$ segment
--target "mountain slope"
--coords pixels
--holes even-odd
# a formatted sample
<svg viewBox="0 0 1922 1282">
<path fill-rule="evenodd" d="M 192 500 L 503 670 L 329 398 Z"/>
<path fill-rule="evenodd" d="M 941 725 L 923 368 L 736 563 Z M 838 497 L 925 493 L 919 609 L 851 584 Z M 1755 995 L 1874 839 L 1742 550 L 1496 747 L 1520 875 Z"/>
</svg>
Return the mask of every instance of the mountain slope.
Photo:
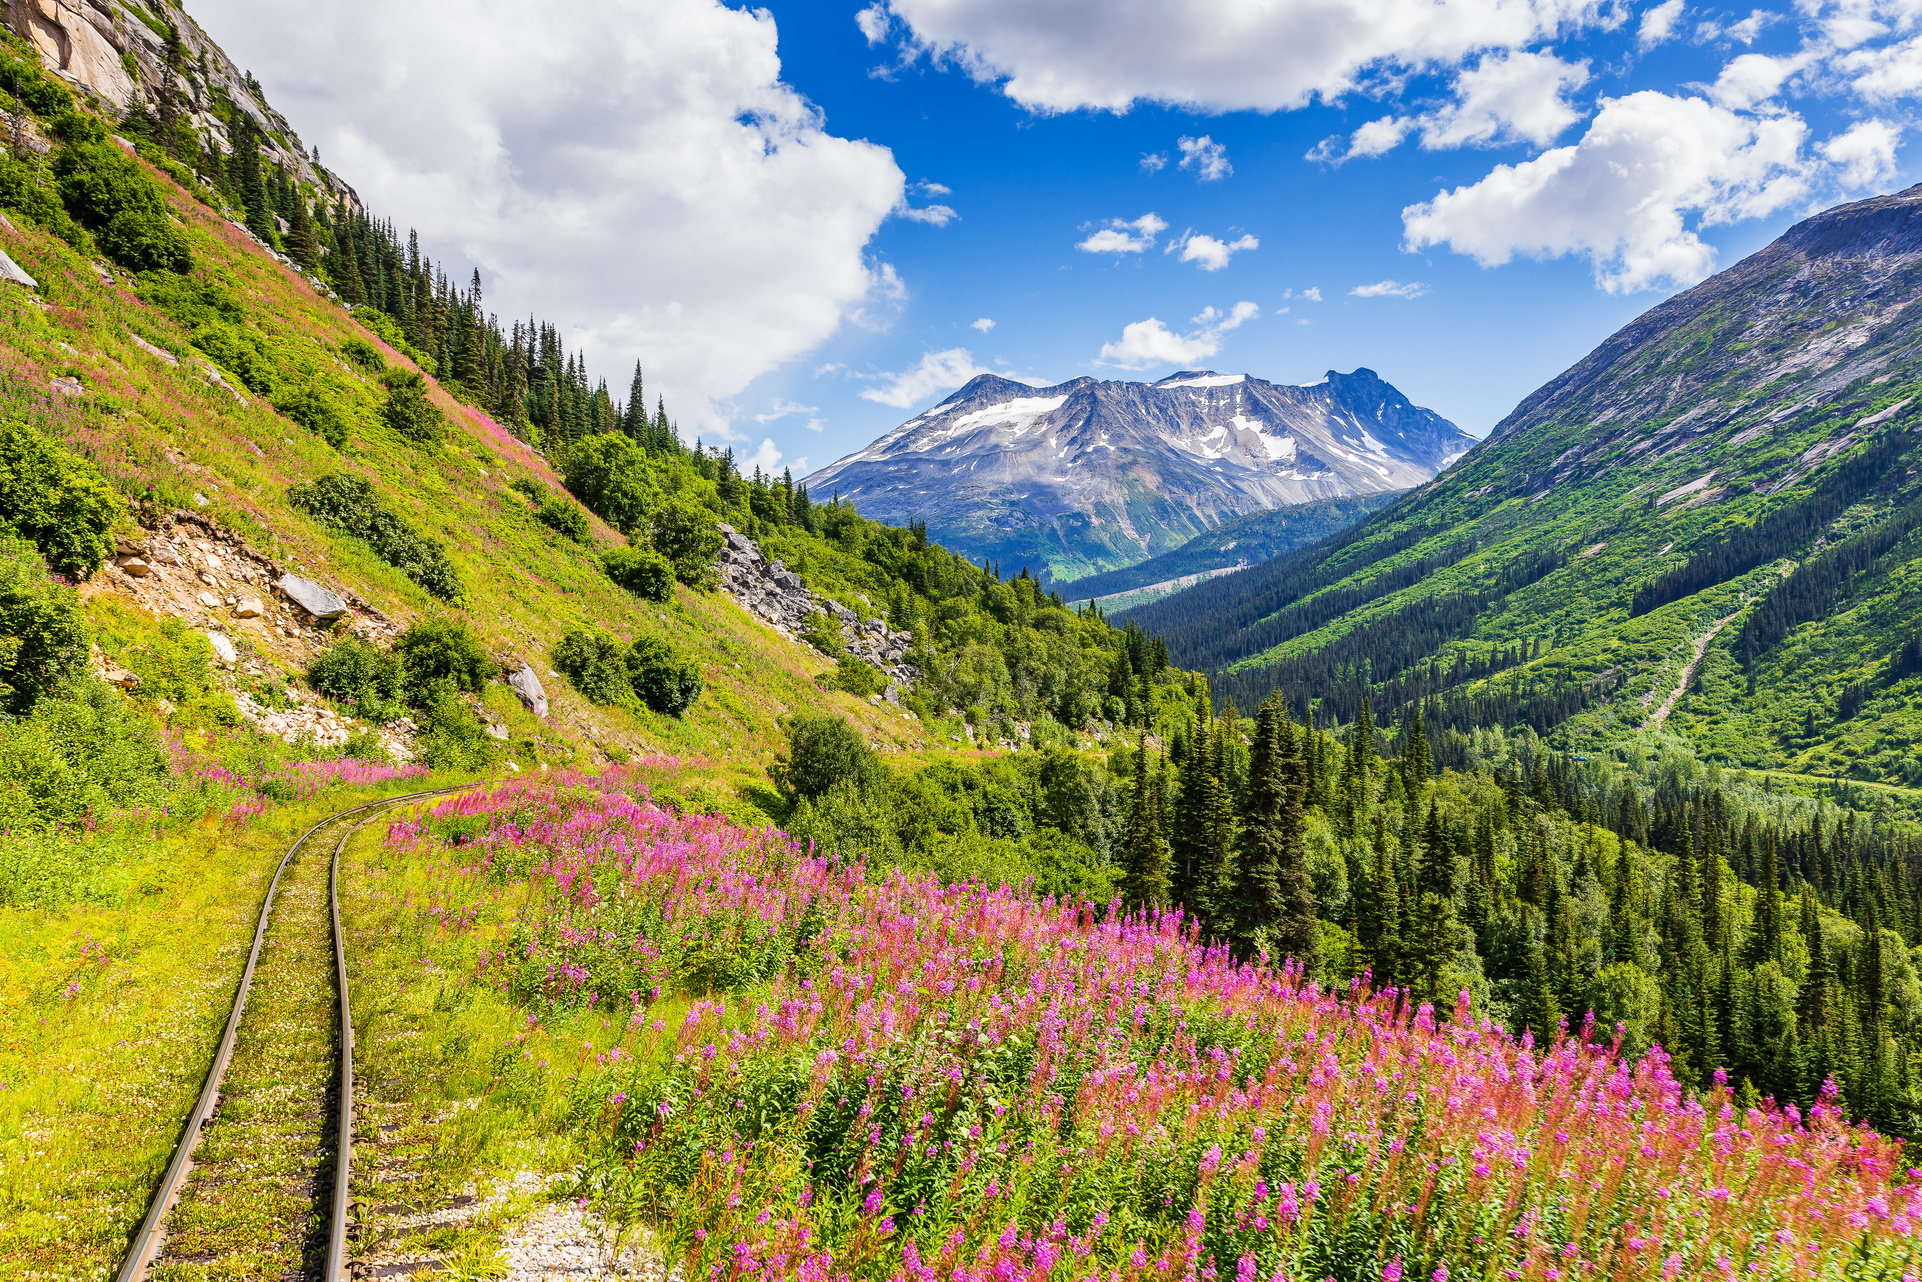
<svg viewBox="0 0 1922 1282">
<path fill-rule="evenodd" d="M 1349 717 L 1366 691 L 1380 704 L 1430 699 L 1430 717 L 1463 727 L 1476 718 L 1560 729 L 1570 741 L 1661 726 L 1734 763 L 1922 783 L 1913 748 L 1922 665 L 1911 638 L 1922 612 L 1922 542 L 1912 506 L 1922 494 L 1922 308 L 1922 186 L 1818 214 L 1735 267 L 1652 309 L 1528 399 L 1443 476 L 1357 529 L 1257 568 L 1214 580 L 1133 613 L 1139 624 L 1166 633 L 1174 662 L 1219 670 L 1217 690 L 1244 704 L 1280 687 L 1296 697 L 1334 681 L 1325 712 Z"/>
<path fill-rule="evenodd" d="M 1189 583 L 1267 561 L 1340 532 L 1400 497 L 1400 492 L 1390 492 L 1294 505 L 1232 518 L 1175 549 L 1123 568 L 1077 579 L 1065 595 L 1076 604 L 1095 599 L 1110 616 L 1167 595 Z"/>
<path fill-rule="evenodd" d="M 810 489 L 854 498 L 871 517 L 892 521 L 925 520 L 932 536 L 978 558 L 1030 565 L 1057 583 L 1120 567 L 1166 552 L 1234 517 L 1287 505 L 1407 489 L 1430 478 L 1470 446 L 1471 439 L 1442 417 L 1417 406 L 1366 368 L 1300 388 L 1246 376 L 1187 370 L 1150 385 L 1083 378 L 1039 389 L 992 375 L 980 375 L 940 405 L 807 478 Z"/>
</svg>

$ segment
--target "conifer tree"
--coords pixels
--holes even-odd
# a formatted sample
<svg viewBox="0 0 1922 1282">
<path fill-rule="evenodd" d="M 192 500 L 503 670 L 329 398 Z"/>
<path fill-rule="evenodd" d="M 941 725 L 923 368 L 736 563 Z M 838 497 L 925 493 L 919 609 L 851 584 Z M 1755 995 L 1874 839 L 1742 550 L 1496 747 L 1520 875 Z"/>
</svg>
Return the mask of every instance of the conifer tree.
<svg viewBox="0 0 1922 1282">
<path fill-rule="evenodd" d="M 1416 704 L 1404 721 L 1406 738 L 1401 760 L 1401 770 L 1406 788 L 1411 796 L 1417 794 L 1432 772 L 1432 760 L 1425 733 L 1420 706 Z"/>
<path fill-rule="evenodd" d="M 1382 810 L 1374 812 L 1371 857 L 1363 890 L 1358 922 L 1358 935 L 1364 954 L 1369 959 L 1375 986 L 1384 987 L 1395 982 L 1397 975 L 1401 910 L 1398 880 L 1389 850 L 1386 817 Z"/>
<path fill-rule="evenodd" d="M 1167 904 L 1170 887 L 1169 870 L 1171 855 L 1165 832 L 1164 799 L 1156 785 L 1161 772 L 1151 771 L 1144 737 L 1137 750 L 1129 816 L 1122 843 L 1122 879 L 1120 889 L 1124 905 L 1131 910 L 1160 908 Z"/>
<path fill-rule="evenodd" d="M 1524 998 L 1523 1024 L 1534 1036 L 1538 1045 L 1546 1045 L 1558 1027 L 1562 1016 L 1541 938 L 1530 930 Z"/>
</svg>

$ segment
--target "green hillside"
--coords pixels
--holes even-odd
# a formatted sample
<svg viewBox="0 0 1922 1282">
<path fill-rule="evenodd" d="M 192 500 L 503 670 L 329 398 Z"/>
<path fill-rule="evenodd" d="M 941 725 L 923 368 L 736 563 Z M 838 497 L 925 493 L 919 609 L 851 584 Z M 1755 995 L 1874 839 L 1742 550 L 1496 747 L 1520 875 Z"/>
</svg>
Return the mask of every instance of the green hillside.
<svg viewBox="0 0 1922 1282">
<path fill-rule="evenodd" d="M 1216 690 L 1248 708 L 1278 688 L 1302 711 L 1313 697 L 1324 716 L 1349 721 L 1365 693 L 1381 708 L 1420 702 L 1446 754 L 1478 723 L 1527 724 L 1568 748 L 1588 750 L 1658 727 L 1722 764 L 1922 787 L 1922 671 L 1914 641 L 1922 610 L 1922 474 L 1916 322 L 1905 305 L 1922 290 L 1922 193 L 1914 190 L 1832 210 L 1792 229 L 1781 241 L 1647 314 L 1528 400 L 1444 476 L 1363 525 L 1308 549 L 1144 608 L 1130 617 L 1166 637 L 1175 663 L 1217 672 Z"/>
</svg>

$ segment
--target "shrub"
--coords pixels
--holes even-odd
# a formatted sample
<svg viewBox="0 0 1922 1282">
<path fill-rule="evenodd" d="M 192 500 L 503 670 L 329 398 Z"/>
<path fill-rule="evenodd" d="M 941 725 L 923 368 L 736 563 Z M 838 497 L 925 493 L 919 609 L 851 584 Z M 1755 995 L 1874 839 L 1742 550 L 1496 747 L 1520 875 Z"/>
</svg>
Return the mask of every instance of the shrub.
<svg viewBox="0 0 1922 1282">
<path fill-rule="evenodd" d="M 297 484 L 289 488 L 289 503 L 341 532 L 364 540 L 379 558 L 395 568 L 428 593 L 446 602 L 461 597 L 461 582 L 441 546 L 412 529 L 400 517 L 380 503 L 369 481 L 346 473 L 330 473 L 309 484 Z"/>
<path fill-rule="evenodd" d="M 441 679 L 432 683 L 425 692 L 418 709 L 420 731 L 417 737 L 417 748 L 423 763 L 435 769 L 454 769 L 469 770 L 482 768 L 496 760 L 501 750 L 498 742 L 489 737 L 476 712 L 455 690 L 451 682 Z"/>
<path fill-rule="evenodd" d="M 0 711 L 12 716 L 26 716 L 40 698 L 85 671 L 89 645 L 88 631 L 78 611 L 75 595 L 52 580 L 31 548 L 15 540 L 0 541 Z"/>
<path fill-rule="evenodd" d="M 103 137 L 91 136 L 100 131 L 95 129 L 69 128 L 69 142 L 55 153 L 52 167 L 66 208 L 78 222 L 96 232 L 103 251 L 127 268 L 139 271 L 159 269 L 181 272 L 191 269 L 192 256 L 183 232 L 172 223 L 158 185 L 137 162 Z"/>
<path fill-rule="evenodd" d="M 464 624 L 444 618 L 417 620 L 395 641 L 394 652 L 401 674 L 401 688 L 410 704 L 423 707 L 436 683 L 445 683 L 456 691 L 477 692 L 498 669 L 498 664 Z"/>
<path fill-rule="evenodd" d="M 879 674 L 866 661 L 854 655 L 844 653 L 837 661 L 834 683 L 842 690 L 857 697 L 864 698 L 882 689 Z"/>
<path fill-rule="evenodd" d="M 837 783 L 846 782 L 865 794 L 886 787 L 886 774 L 876 753 L 849 722 L 832 715 L 803 713 L 787 718 L 782 724 L 788 740 L 788 752 L 778 754 L 770 773 L 777 787 L 791 798 L 819 798 Z"/>
<path fill-rule="evenodd" d="M 353 309 L 354 319 L 389 345 L 407 357 L 427 373 L 433 374 L 437 372 L 436 362 L 413 346 L 394 319 L 374 307 L 362 306 Z"/>
<path fill-rule="evenodd" d="M 385 361 L 378 349 L 372 344 L 363 339 L 350 337 L 342 342 L 341 351 L 348 361 L 361 368 L 371 372 L 378 372 L 385 369 Z"/>
<path fill-rule="evenodd" d="M 148 210 L 122 210 L 98 233 L 97 239 L 101 249 L 111 259 L 132 271 L 163 270 L 182 272 L 190 271 L 194 261 L 184 232 L 161 212 Z"/>
<path fill-rule="evenodd" d="M 91 256 L 94 249 L 91 236 L 69 215 L 52 183 L 43 183 L 40 169 L 16 159 L 4 151 L 0 151 L 0 205 L 23 214 L 80 253 Z"/>
<path fill-rule="evenodd" d="M 394 705 L 401 697 L 404 673 L 400 657 L 350 635 L 340 640 L 314 658 L 307 670 L 309 682 L 315 690 L 370 721 L 386 721 L 394 715 Z"/>
<path fill-rule="evenodd" d="M 276 408 L 287 417 L 320 437 L 336 450 L 344 448 L 348 440 L 347 425 L 335 404 L 317 388 L 307 387 L 288 392 L 275 401 Z"/>
<path fill-rule="evenodd" d="M 724 543 L 714 514 L 685 500 L 676 500 L 655 511 L 652 520 L 652 540 L 654 548 L 671 562 L 677 579 L 690 587 L 711 591 L 719 584 L 715 561 Z"/>
<path fill-rule="evenodd" d="M 576 542 L 585 543 L 591 539 L 591 531 L 586 514 L 581 507 L 558 496 L 549 496 L 541 500 L 536 510 L 537 519 L 564 536 Z"/>
<path fill-rule="evenodd" d="M 386 390 L 386 397 L 382 407 L 382 417 L 389 427 L 406 440 L 423 445 L 436 445 L 444 439 L 447 426 L 446 420 L 428 397 L 424 378 L 418 372 L 401 369 L 390 369 L 381 376 Z"/>
<path fill-rule="evenodd" d="M 140 678 L 139 697 L 149 700 L 165 699 L 177 705 L 191 705 L 214 688 L 214 650 L 205 635 L 193 629 L 176 617 L 168 617 L 161 622 L 158 634 L 146 633 L 114 656 Z"/>
<path fill-rule="evenodd" d="M 538 505 L 547 499 L 549 491 L 539 480 L 529 476 L 517 476 L 510 483 L 510 488 L 526 497 L 530 502 Z"/>
<path fill-rule="evenodd" d="M 816 609 L 809 614 L 804 624 L 801 639 L 821 653 L 837 660 L 846 654 L 843 634 L 838 623 L 824 611 Z"/>
<path fill-rule="evenodd" d="M 666 558 L 651 550 L 632 548 L 616 548 L 604 552 L 601 559 L 604 572 L 615 582 L 647 600 L 663 603 L 671 600 L 674 580 L 673 568 Z"/>
<path fill-rule="evenodd" d="M 76 824 L 115 807 L 123 807 L 165 789 L 169 762 L 150 725 L 130 712 L 130 705 L 116 689 L 84 675 L 39 702 L 25 720 L 0 724 L 0 830 L 31 828 L 51 824 Z"/>
<path fill-rule="evenodd" d="M 565 481 L 569 490 L 592 510 L 624 533 L 641 529 L 658 495 L 650 476 L 651 467 L 643 448 L 627 436 L 617 433 L 597 433 L 581 438 L 568 450 Z"/>
<path fill-rule="evenodd" d="M 650 710 L 678 718 L 697 700 L 702 690 L 702 678 L 699 664 L 685 656 L 664 640 L 643 636 L 634 642 L 625 659 L 633 692 Z"/>
<path fill-rule="evenodd" d="M 589 701 L 603 706 L 626 702 L 634 693 L 622 647 L 615 639 L 604 633 L 575 630 L 564 635 L 553 650 L 554 667 Z"/>
<path fill-rule="evenodd" d="M 126 510 L 124 501 L 95 466 L 21 421 L 0 421 L 0 533 L 11 533 L 32 543 L 54 571 L 78 580 L 90 576 L 113 551 L 112 528 Z"/>
</svg>

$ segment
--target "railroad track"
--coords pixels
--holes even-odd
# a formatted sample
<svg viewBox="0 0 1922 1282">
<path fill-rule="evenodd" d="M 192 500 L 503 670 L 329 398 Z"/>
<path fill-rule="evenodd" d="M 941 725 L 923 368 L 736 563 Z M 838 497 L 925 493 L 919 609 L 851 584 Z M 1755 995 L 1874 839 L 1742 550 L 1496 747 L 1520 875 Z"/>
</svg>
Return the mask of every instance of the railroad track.
<svg viewBox="0 0 1922 1282">
<path fill-rule="evenodd" d="M 340 854 L 350 836 L 382 811 L 477 786 L 464 784 L 369 802 L 328 816 L 302 833 L 284 853 L 264 897 L 251 949 L 219 1044 L 174 1153 L 116 1275 L 117 1282 L 139 1282 L 158 1264 L 168 1276 L 191 1276 L 219 1260 L 225 1273 L 238 1263 L 247 1274 L 341 1282 L 347 1277 L 346 1241 L 353 1135 L 353 1037 L 338 890 Z M 247 1068 L 264 1084 L 243 1090 L 233 1135 L 214 1140 L 225 1081 L 245 1029 Z M 218 1151 L 210 1159 L 224 1168 L 194 1188 L 195 1198 L 182 1198 L 204 1134 Z M 302 851 L 326 848 L 322 833 L 335 838 L 326 876 L 325 911 L 322 915 L 317 869 L 302 860 Z M 248 1015 L 258 971 L 279 1006 Z M 278 1229 L 280 1253 L 272 1258 L 235 1245 L 240 1239 L 256 1249 Z M 277 1053 L 291 1050 L 294 1070 L 285 1083 L 275 1075 Z M 324 1236 L 315 1232 L 322 1187 L 330 1185 Z M 318 1028 L 312 1017 L 331 1004 L 338 1019 Z M 287 881 L 288 911 L 276 922 L 274 910 Z M 331 951 L 331 983 L 313 981 Z M 327 1169 L 326 1117 L 332 1113 L 332 1165 Z M 288 1024 L 257 1027 L 258 1022 L 292 1014 Z M 221 1231 L 222 1222 L 243 1225 L 239 1238 Z M 285 1250 L 297 1248 L 300 1262 L 289 1270 Z M 271 933 L 270 966 L 259 969 Z"/>
</svg>

